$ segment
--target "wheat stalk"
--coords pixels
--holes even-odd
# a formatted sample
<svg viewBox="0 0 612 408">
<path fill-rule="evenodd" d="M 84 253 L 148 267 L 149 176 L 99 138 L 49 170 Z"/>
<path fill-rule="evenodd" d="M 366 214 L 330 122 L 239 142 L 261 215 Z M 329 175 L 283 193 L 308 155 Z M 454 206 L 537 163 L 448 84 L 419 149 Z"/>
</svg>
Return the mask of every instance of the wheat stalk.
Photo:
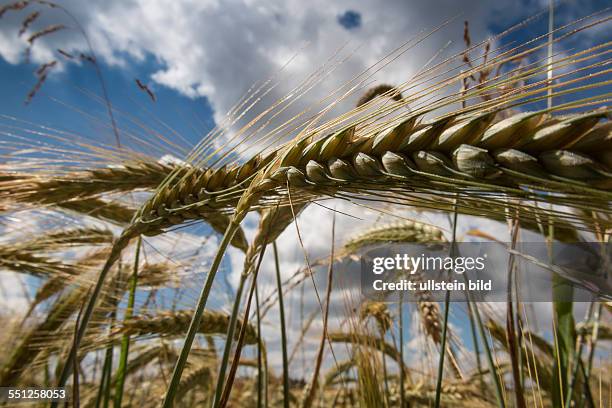
<svg viewBox="0 0 612 408">
<path fill-rule="evenodd" d="M 0 267 L 6 268 L 16 272 L 30 274 L 39 277 L 48 277 L 58 274 L 62 274 L 74 275 L 76 272 L 73 265 L 67 264 L 61 260 L 37 255 L 33 254 L 31 251 L 20 246 L 8 245 L 4 245 L 0 247 Z"/>
<path fill-rule="evenodd" d="M 184 334 L 188 327 L 193 315 L 193 311 L 187 310 L 161 312 L 155 315 L 151 315 L 134 317 L 124 322 L 122 326 L 114 334 L 127 334 L 131 336 L 143 336 L 152 334 L 166 336 L 174 336 Z M 205 334 L 226 334 L 229 326 L 230 316 L 222 312 L 210 311 L 205 311 L 198 332 Z M 257 340 L 256 331 L 254 327 L 247 323 L 245 341 L 248 344 L 256 344 Z M 242 323 L 238 322 L 239 327 L 242 327 Z"/>
<path fill-rule="evenodd" d="M 55 204 L 80 198 L 91 198 L 104 193 L 121 192 L 129 192 L 142 189 L 154 189 L 161 184 L 168 175 L 174 171 L 181 172 L 186 172 L 187 168 L 171 166 L 152 161 L 143 160 L 118 166 L 70 172 L 58 177 L 41 174 L 22 173 L 16 172 L 10 173 L 11 180 L 4 180 L 0 185 L 0 196 L 9 195 L 7 199 L 23 202 L 45 204 Z"/>
<path fill-rule="evenodd" d="M 111 202 L 96 198 L 89 198 L 87 199 L 83 199 L 58 203 L 57 206 L 61 209 L 80 214 L 89 216 L 120 225 L 128 225 L 134 217 L 135 211 L 127 206 L 113 202 Z"/>
<path fill-rule="evenodd" d="M 404 242 L 407 243 L 414 242 L 418 243 L 443 242 L 443 234 L 440 229 L 425 223 L 411 220 L 403 220 L 396 223 L 378 226 L 368 229 L 357 235 L 352 237 L 344 244 L 344 248 L 349 254 L 354 253 L 366 246 L 389 242 L 398 243 Z"/>
<path fill-rule="evenodd" d="M 214 211 L 235 209 L 244 190 L 238 186 L 257 175 L 257 183 L 251 183 L 249 195 L 251 204 L 265 205 L 266 194 L 289 185 L 313 196 L 376 191 L 382 181 L 389 187 L 415 193 L 443 189 L 445 195 L 454 192 L 469 192 L 480 201 L 492 193 L 502 192 L 506 195 L 579 207 L 588 199 L 588 208 L 608 211 L 610 170 L 576 143 L 608 113 L 596 111 L 566 117 L 560 121 L 541 112 L 519 113 L 491 126 L 492 113 L 444 118 L 425 125 L 417 124 L 417 117 L 411 117 L 372 136 L 357 137 L 353 127 L 329 135 L 312 142 L 308 139 L 292 144 L 264 157 L 256 156 L 243 166 L 223 167 L 200 176 L 193 171 L 178 183 L 161 187 L 154 198 L 142 208 L 136 220 L 141 230 L 159 233 L 161 229 L 193 219 L 204 217 Z M 609 132 L 591 132 L 596 139 L 609 140 Z M 536 189 L 564 195 L 543 195 L 532 192 Z M 597 154 L 607 156 L 607 150 Z"/>
</svg>

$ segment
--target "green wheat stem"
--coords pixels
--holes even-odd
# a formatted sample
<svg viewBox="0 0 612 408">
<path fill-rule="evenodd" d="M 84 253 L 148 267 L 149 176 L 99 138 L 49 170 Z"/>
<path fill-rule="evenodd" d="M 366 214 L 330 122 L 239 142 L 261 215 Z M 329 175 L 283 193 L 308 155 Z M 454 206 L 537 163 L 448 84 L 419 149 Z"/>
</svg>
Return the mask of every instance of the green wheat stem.
<svg viewBox="0 0 612 408">
<path fill-rule="evenodd" d="M 568 394 L 568 373 L 570 361 L 570 357 L 574 350 L 575 342 L 575 325 L 573 317 L 573 304 L 571 300 L 573 297 L 573 287 L 564 279 L 555 273 L 552 278 L 553 316 L 554 347 L 552 389 L 552 400 L 554 406 L 565 407 L 570 408 L 565 403 L 565 398 Z M 550 224 L 548 230 L 547 240 L 549 251 L 549 258 L 551 264 L 552 262 L 552 244 L 554 237 L 554 225 Z"/>
<path fill-rule="evenodd" d="M 96 407 L 97 408 L 101 402 L 103 408 L 108 408 L 109 404 L 110 397 L 111 383 L 111 377 L 113 354 L 113 344 L 112 342 L 106 347 L 105 356 L 102 376 L 101 385 L 99 391 Z M 116 309 L 113 309 L 111 316 L 111 328 L 115 318 Z M 72 361 L 74 362 L 76 358 L 73 358 Z"/>
<path fill-rule="evenodd" d="M 604 303 L 598 302 L 593 318 L 593 330 L 591 334 L 589 352 L 587 360 L 586 367 L 583 367 L 583 373 L 585 380 L 583 390 L 583 396 L 589 397 L 592 402 L 592 397 L 590 388 L 589 384 L 592 367 L 595 351 L 600 317 L 603 306 Z M 584 406 L 584 402 L 585 398 L 582 398 L 582 406 Z"/>
<path fill-rule="evenodd" d="M 107 376 L 107 372 L 110 371 L 108 367 L 109 367 L 110 360 L 112 356 L 108 351 L 108 347 L 105 353 L 105 358 L 104 358 L 102 371 L 101 373 L 100 384 L 96 398 L 95 407 L 99 408 L 102 401 L 103 395 L 106 388 Z"/>
<path fill-rule="evenodd" d="M 480 356 L 480 350 L 476 328 L 476 325 L 471 305 L 471 301 L 469 297 L 466 288 L 465 295 L 468 315 L 470 324 L 470 328 L 476 361 L 478 373 L 479 373 L 479 379 L 481 390 L 484 390 L 485 385 L 481 375 L 482 371 L 482 364 Z M 465 274 L 464 277 L 465 280 Z"/>
<path fill-rule="evenodd" d="M 406 399 L 405 394 L 405 373 L 403 368 L 404 358 L 404 347 L 403 324 L 403 293 L 404 292 L 400 291 L 399 296 L 399 319 L 398 323 L 399 331 L 399 349 L 401 362 L 400 367 L 400 408 L 404 408 Z"/>
<path fill-rule="evenodd" d="M 244 338 L 249 318 L 250 307 L 252 303 L 254 291 L 257 285 L 257 277 L 264 257 L 267 244 L 263 244 L 261 248 L 256 266 L 252 274 L 251 286 L 248 293 L 243 319 L 244 324 L 242 324 L 238 335 L 237 344 L 234 353 L 232 364 L 229 371 L 225 385 L 222 390 L 221 396 L 219 398 L 218 403 L 215 400 L 215 405 L 217 405 L 221 408 L 225 408 L 228 403 L 235 378 L 244 344 Z"/>
<path fill-rule="evenodd" d="M 196 308 L 186 336 L 178 359 L 175 365 L 170 383 L 167 390 L 162 406 L 165 408 L 171 408 L 179 386 L 181 377 L 196 334 L 199 328 L 201 321 L 216 273 L 221 263 L 222 259 L 229 244 L 239 227 L 240 220 L 233 218 L 229 223 L 212 264 L 205 283 L 200 294 Z"/>
<path fill-rule="evenodd" d="M 120 408 L 122 400 L 126 374 L 128 356 L 129 352 L 130 338 L 130 334 L 124 334 L 121 341 L 121 348 L 118 366 L 116 376 L 116 382 L 114 400 L 114 408 Z M 124 317 L 124 321 L 128 321 L 132 317 L 134 308 L 138 274 L 140 253 L 142 242 L 141 236 L 139 236 L 136 247 L 133 273 L 130 279 L 130 284 L 128 297 L 128 301 Z"/>
<path fill-rule="evenodd" d="M 521 379 L 519 361 L 519 354 L 520 346 L 517 341 L 513 296 L 513 290 L 512 288 L 515 275 L 515 261 L 514 254 L 510 254 L 508 265 L 507 300 L 506 323 L 508 350 L 511 362 L 512 372 L 512 377 L 514 381 L 515 397 L 516 406 L 519 408 L 526 408 Z M 512 223 L 512 249 L 515 249 L 519 225 L 518 220 L 514 219 Z M 516 296 L 518 301 L 518 290 Z"/>
<path fill-rule="evenodd" d="M 229 324 L 223 353 L 217 378 L 218 379 L 215 391 L 215 395 L 213 407 L 217 408 L 220 406 L 223 389 L 225 385 L 225 380 L 227 368 L 232 345 L 239 312 L 242 295 L 244 290 L 244 286 L 247 279 L 247 272 L 245 269 L 241 275 L 239 285 L 236 292 Z"/>
<path fill-rule="evenodd" d="M 257 331 L 258 342 L 257 343 L 257 407 L 262 408 L 263 404 L 263 380 L 262 353 L 261 326 L 260 303 L 258 289 L 258 284 L 255 287 L 255 292 Z"/>
<path fill-rule="evenodd" d="M 565 406 L 569 408 L 573 397 L 573 393 L 578 376 L 578 372 L 582 363 L 582 354 L 584 346 L 584 334 L 585 333 L 581 332 L 578 337 L 578 346 L 575 350 L 572 361 L 571 378 L 570 377 L 568 392 L 565 401 Z M 589 321 L 592 316 L 594 308 L 594 302 L 591 302 L 587 313 L 589 317 Z"/>
<path fill-rule="evenodd" d="M 440 347 L 440 355 L 438 368 L 435 400 L 434 407 L 440 408 L 443 375 L 446 346 L 448 327 L 448 323 L 450 304 L 450 290 L 447 290 L 445 296 L 445 305 L 443 321 L 442 335 Z M 455 253 L 457 220 L 458 216 L 456 205 L 456 201 L 455 199 L 453 215 L 452 236 L 450 246 L 450 256 L 453 257 Z"/>
<path fill-rule="evenodd" d="M 275 265 L 276 277 L 280 313 L 279 313 L 281 332 L 282 359 L 283 369 L 283 404 L 284 408 L 289 408 L 289 380 L 288 363 L 287 344 L 286 333 L 285 318 L 283 297 L 282 290 L 282 283 L 280 274 L 280 270 L 277 246 L 275 240 L 273 243 L 273 249 Z"/>
<path fill-rule="evenodd" d="M 476 319 L 482 341 L 484 347 L 488 365 L 491 376 L 495 385 L 495 389 L 498 406 L 502 408 L 505 408 L 505 403 L 502 389 L 502 385 L 498 376 L 497 373 L 490 346 L 487 340 L 484 327 L 478 308 L 474 306 L 473 298 L 469 304 L 471 308 L 472 306 L 472 311 Z"/>
</svg>

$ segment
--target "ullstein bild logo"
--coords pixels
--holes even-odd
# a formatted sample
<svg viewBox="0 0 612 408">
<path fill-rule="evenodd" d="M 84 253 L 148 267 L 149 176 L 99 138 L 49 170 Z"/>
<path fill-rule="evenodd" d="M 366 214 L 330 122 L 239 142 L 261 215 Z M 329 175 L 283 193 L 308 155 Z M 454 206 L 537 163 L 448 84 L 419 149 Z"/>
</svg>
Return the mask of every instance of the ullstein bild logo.
<svg viewBox="0 0 612 408">
<path fill-rule="evenodd" d="M 464 301 L 468 298 L 479 301 L 506 301 L 508 287 L 516 292 L 522 301 L 547 302 L 552 300 L 553 287 L 565 286 L 572 290 L 564 291 L 569 298 L 562 301 L 587 301 L 612 298 L 611 245 L 599 243 L 554 244 L 550 246 L 543 242 L 515 244 L 498 243 L 457 243 L 451 253 L 449 244 L 389 244 L 366 249 L 361 255 L 361 289 L 365 298 L 393 300 L 401 293 L 404 301 L 414 301 L 425 291 L 430 292 L 434 300 L 443 300 L 449 290 L 452 301 Z M 508 267 L 513 264 L 512 281 L 508 284 Z"/>
</svg>

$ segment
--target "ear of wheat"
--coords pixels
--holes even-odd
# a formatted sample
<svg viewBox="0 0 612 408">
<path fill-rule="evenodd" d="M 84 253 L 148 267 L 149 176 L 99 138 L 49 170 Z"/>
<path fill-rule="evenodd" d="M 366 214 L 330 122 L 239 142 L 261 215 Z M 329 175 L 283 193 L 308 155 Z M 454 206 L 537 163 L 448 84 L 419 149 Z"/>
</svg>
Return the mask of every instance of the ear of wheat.
<svg viewBox="0 0 612 408">
<path fill-rule="evenodd" d="M 148 316 L 134 317 L 128 321 L 124 321 L 122 326 L 116 333 L 124 333 L 134 336 L 141 336 L 149 334 L 170 335 L 179 335 L 185 333 L 192 318 L 193 312 L 185 310 L 170 312 L 164 312 L 154 316 Z M 211 334 L 219 334 L 226 335 L 230 319 L 229 315 L 220 312 L 210 311 L 206 311 L 203 316 L 199 331 L 200 333 Z M 247 344 L 255 344 L 257 340 L 255 328 L 247 323 L 247 334 L 245 340 Z M 242 327 L 241 321 L 237 324 Z"/>
</svg>

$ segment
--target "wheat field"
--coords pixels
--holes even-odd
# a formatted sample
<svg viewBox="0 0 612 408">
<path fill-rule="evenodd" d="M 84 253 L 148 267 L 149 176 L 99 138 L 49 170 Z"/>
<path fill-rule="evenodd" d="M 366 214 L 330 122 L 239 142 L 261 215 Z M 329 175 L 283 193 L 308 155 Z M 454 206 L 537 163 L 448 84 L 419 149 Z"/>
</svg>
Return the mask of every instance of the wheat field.
<svg viewBox="0 0 612 408">
<path fill-rule="evenodd" d="M 612 403 L 611 359 L 612 309 L 609 277 L 580 276 L 582 286 L 596 294 L 590 302 L 568 302 L 566 293 L 553 289 L 550 302 L 532 303 L 511 289 L 504 302 L 478 302 L 467 293 L 463 302 L 440 299 L 423 289 L 410 301 L 364 298 L 357 277 L 342 272 L 342 265 L 358 262 L 366 249 L 393 244 L 451 245 L 469 241 L 506 243 L 513 248 L 523 240 L 570 245 L 579 241 L 608 245 L 612 228 L 612 137 L 610 120 L 610 41 L 575 47 L 575 37 L 610 28 L 608 9 L 592 14 L 520 43 L 503 41 L 515 32 L 544 22 L 530 18 L 490 38 L 473 41 L 466 21 L 461 53 L 435 56 L 401 83 L 379 83 L 375 74 L 444 26 L 418 34 L 354 77 L 342 78 L 333 92 L 289 115 L 285 114 L 345 61 L 341 56 L 313 69 L 289 94 L 269 104 L 260 102 L 275 86 L 274 79 L 255 85 L 200 142 L 178 153 L 171 131 L 139 133 L 140 124 L 113 106 L 95 51 L 76 17 L 60 4 L 41 0 L 12 2 L 0 7 L 0 21 L 14 15 L 29 45 L 64 32 L 89 44 L 89 52 L 77 56 L 58 48 L 52 60 L 38 67 L 34 88 L 23 91 L 27 102 L 37 101 L 56 65 L 67 62 L 94 71 L 98 81 L 95 96 L 111 142 L 106 143 L 2 114 L 0 173 L 0 267 L 1 297 L 23 296 L 19 313 L 1 312 L 0 387 L 66 389 L 70 406 L 97 407 L 337 407 L 610 407 Z M 57 22 L 37 27 L 40 16 L 53 11 L 69 17 L 71 27 Z M 160 98 L 138 79 L 138 87 L 153 103 Z M 551 319 L 537 322 L 535 308 L 546 309 Z M 409 278 L 420 283 L 428 278 L 419 270 Z M 25 402 L 29 406 L 57 406 L 58 402 Z M 550 50 L 568 43 L 568 53 L 553 54 Z"/>
</svg>

